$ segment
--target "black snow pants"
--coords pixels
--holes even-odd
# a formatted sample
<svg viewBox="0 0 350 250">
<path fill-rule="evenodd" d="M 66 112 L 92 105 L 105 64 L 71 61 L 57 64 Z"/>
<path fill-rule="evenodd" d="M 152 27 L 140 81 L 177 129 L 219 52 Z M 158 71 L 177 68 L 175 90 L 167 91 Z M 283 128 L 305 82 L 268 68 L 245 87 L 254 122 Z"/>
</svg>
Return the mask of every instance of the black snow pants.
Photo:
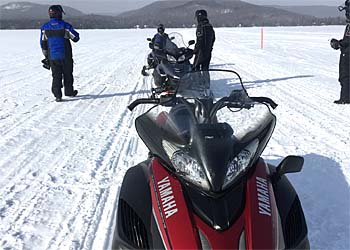
<svg viewBox="0 0 350 250">
<path fill-rule="evenodd" d="M 345 102 L 350 102 L 350 53 L 348 52 L 344 52 L 346 53 L 341 53 L 340 57 L 339 68 L 339 81 L 341 85 L 341 87 L 340 100 L 347 101 Z"/>
<path fill-rule="evenodd" d="M 340 54 L 339 67 L 339 81 L 341 86 L 340 95 L 340 100 L 347 101 L 345 102 L 350 102 L 350 53 L 348 52 L 346 53 L 342 53 Z"/>
<path fill-rule="evenodd" d="M 52 89 L 51 89 L 53 94 L 56 98 L 60 98 L 62 97 L 62 93 L 61 89 L 64 85 L 64 92 L 66 96 L 72 96 L 73 94 L 73 80 L 74 82 L 73 75 L 73 59 L 66 59 L 64 60 L 50 60 L 50 64 L 52 72 L 53 81 L 52 82 Z M 62 79 L 63 80 L 63 86 L 62 84 Z"/>
<path fill-rule="evenodd" d="M 200 50 L 196 55 L 194 61 L 194 69 L 197 70 L 208 70 L 209 68 L 210 63 L 211 59 L 211 51 L 204 51 Z"/>
</svg>

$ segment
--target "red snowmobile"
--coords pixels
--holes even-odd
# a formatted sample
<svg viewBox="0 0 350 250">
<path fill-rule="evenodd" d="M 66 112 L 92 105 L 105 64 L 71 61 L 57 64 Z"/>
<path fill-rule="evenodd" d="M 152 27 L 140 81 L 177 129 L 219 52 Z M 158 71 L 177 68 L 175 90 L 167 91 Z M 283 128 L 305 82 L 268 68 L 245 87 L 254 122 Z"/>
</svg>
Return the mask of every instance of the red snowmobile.
<svg viewBox="0 0 350 250">
<path fill-rule="evenodd" d="M 128 107 L 132 111 L 137 105 L 154 104 L 147 112 L 136 119 L 135 124 L 138 134 L 150 151 L 148 159 L 127 171 L 122 184 L 118 201 L 116 224 L 112 246 L 113 249 L 309 249 L 306 221 L 298 195 L 285 175 L 287 173 L 301 172 L 304 158 L 297 156 L 286 156 L 277 167 L 267 163 L 260 157 L 272 134 L 276 123 L 276 118 L 270 111 L 278 106 L 271 99 L 264 97 L 249 97 L 240 77 L 236 72 L 227 70 L 210 70 L 203 72 L 192 72 L 185 75 L 180 79 L 175 93 L 154 98 L 137 99 Z"/>
</svg>

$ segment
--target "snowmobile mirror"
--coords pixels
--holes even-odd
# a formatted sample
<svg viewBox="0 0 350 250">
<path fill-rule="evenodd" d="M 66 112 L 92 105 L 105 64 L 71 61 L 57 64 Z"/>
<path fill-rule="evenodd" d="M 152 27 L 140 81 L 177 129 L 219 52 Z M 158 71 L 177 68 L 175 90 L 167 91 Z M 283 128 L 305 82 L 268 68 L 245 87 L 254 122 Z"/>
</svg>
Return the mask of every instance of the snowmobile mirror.
<svg viewBox="0 0 350 250">
<path fill-rule="evenodd" d="M 152 39 L 151 38 L 147 38 L 147 41 L 152 41 Z"/>
<path fill-rule="evenodd" d="M 302 169 L 304 161 L 304 158 L 300 156 L 294 156 L 290 155 L 283 159 L 276 169 L 276 171 L 277 177 L 281 177 L 283 175 L 287 173 L 293 173 L 300 172 Z"/>
<path fill-rule="evenodd" d="M 338 10 L 341 11 L 342 11 L 347 7 L 342 6 L 338 6 Z"/>
<path fill-rule="evenodd" d="M 195 44 L 195 40 L 191 40 L 188 42 L 189 46 Z"/>
</svg>

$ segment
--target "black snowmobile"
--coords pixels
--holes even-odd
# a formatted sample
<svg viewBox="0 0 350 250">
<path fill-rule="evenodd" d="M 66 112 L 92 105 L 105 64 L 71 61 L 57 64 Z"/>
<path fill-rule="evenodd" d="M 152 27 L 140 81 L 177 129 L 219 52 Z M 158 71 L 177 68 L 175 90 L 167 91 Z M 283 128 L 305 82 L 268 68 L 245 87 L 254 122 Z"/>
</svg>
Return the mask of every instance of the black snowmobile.
<svg viewBox="0 0 350 250">
<path fill-rule="evenodd" d="M 192 66 L 190 60 L 193 56 L 193 50 L 188 47 L 196 42 L 194 40 L 190 40 L 187 47 L 184 43 L 182 35 L 178 33 L 170 33 L 163 49 L 154 49 L 152 39 L 148 38 L 147 40 L 150 41 L 149 47 L 153 50 L 148 56 L 147 59 L 147 66 L 144 66 L 142 70 L 142 75 L 148 78 L 149 73 L 146 71 L 153 70 L 152 74 L 154 81 L 155 87 L 153 90 L 154 93 L 161 93 L 165 91 L 172 91 L 175 89 L 180 78 L 192 70 Z"/>
</svg>

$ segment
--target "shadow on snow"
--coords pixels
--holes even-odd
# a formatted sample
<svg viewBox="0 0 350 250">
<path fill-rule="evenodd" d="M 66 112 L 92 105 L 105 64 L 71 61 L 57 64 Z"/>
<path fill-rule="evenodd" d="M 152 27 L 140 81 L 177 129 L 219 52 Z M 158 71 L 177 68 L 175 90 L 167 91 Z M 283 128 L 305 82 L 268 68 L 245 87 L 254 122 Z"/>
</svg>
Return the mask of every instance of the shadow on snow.
<svg viewBox="0 0 350 250">
<path fill-rule="evenodd" d="M 301 200 L 308 227 L 310 243 L 312 249 L 350 249 L 350 190 L 347 182 L 339 164 L 330 158 L 312 153 L 303 156 L 305 160 L 303 169 L 300 173 L 292 174 L 287 174 L 288 179 L 292 182 Z M 267 160 L 270 164 L 278 165 L 282 159 L 275 160 Z"/>
<path fill-rule="evenodd" d="M 263 80 L 247 81 L 243 81 L 244 86 L 248 89 L 249 88 L 257 87 L 261 85 L 263 85 L 269 83 L 283 81 L 294 79 L 303 78 L 310 78 L 315 76 L 313 75 L 297 75 L 299 76 L 284 77 L 280 78 L 268 79 Z"/>
<path fill-rule="evenodd" d="M 94 94 L 79 95 L 73 98 L 69 99 L 64 99 L 61 101 L 66 102 L 75 101 L 79 100 L 96 99 L 106 98 L 110 98 L 118 96 L 125 96 L 143 94 L 150 94 L 150 91 L 148 90 L 139 90 L 141 91 L 124 92 L 111 94 L 107 94 L 93 95 Z"/>
</svg>

